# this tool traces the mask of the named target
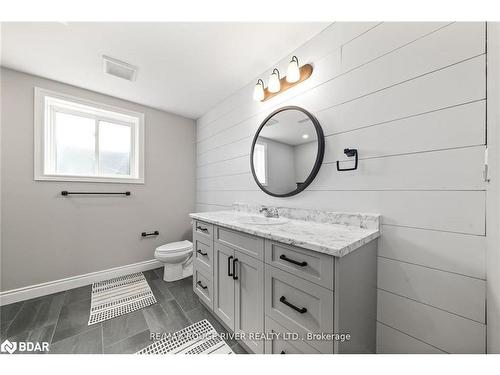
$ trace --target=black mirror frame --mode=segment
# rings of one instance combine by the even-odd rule
[[[318,173],[323,161],[325,145],[324,134],[319,122],[313,114],[302,108],[297,106],[285,106],[274,111],[265,118],[259,127],[254,137],[251,148],[250,157],[251,170],[255,181],[261,190],[267,194],[276,197],[281,197],[281,198],[293,196],[305,190],[312,182]],[[316,160],[312,170],[306,180],[296,189],[291,192],[284,194],[276,194],[269,191],[262,185],[261,185],[256,176],[253,161],[253,155],[256,142],[262,129],[269,120],[275,115],[286,110],[297,110],[307,115],[313,124],[314,125],[318,140],[318,150]]]

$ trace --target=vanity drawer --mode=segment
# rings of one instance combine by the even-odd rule
[[[209,239],[194,232],[193,236],[193,240],[194,256],[195,262],[202,266],[199,268],[205,268],[207,274],[212,274],[213,256],[213,242]]]
[[[215,229],[215,240],[220,243],[229,246],[246,254],[255,258],[263,260],[264,252],[264,239],[256,236],[236,231],[222,227],[216,226]]]
[[[334,289],[334,257],[329,255],[300,248],[269,240],[265,240],[265,262],[280,269],[332,290]]]
[[[195,263],[195,265],[193,268],[193,289],[196,294],[200,297],[200,299],[212,309],[213,309],[213,288],[212,277],[208,276],[204,274],[197,268]]]
[[[213,239],[213,225],[201,221],[195,220],[194,219],[193,226],[193,234],[196,234],[195,233],[210,239]]]
[[[272,339],[265,341],[265,354],[319,354],[322,353],[305,342],[300,340],[291,340],[289,335],[287,340],[284,336],[292,333],[284,327],[267,316],[265,318],[265,330],[267,334],[273,334]],[[279,337],[275,337],[275,335],[279,335]]]
[[[306,337],[307,332],[316,333],[333,333],[333,308],[334,300],[332,291],[266,264],[265,267],[265,314],[292,332],[296,332]],[[333,341],[321,341],[318,340],[310,342],[312,346],[324,353],[333,353]]]

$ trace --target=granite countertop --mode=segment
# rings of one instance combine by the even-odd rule
[[[329,212],[325,211],[283,208],[278,208],[280,218],[284,218],[288,221],[282,224],[269,225],[253,224],[245,222],[245,218],[259,216],[264,216],[255,212],[255,207],[244,206],[236,203],[233,210],[207,212],[190,214],[191,218],[288,244],[339,257],[344,256],[380,236],[379,227],[380,215],[374,214],[358,214]]]

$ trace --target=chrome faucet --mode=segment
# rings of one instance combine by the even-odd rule
[[[265,217],[272,218],[279,218],[279,214],[277,208],[271,207],[262,206],[262,208],[258,211],[261,213],[263,213]]]

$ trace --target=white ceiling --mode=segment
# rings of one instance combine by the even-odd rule
[[[52,79],[196,119],[219,102],[247,84],[257,76],[326,27],[326,23],[107,23],[2,23],[1,38],[1,64],[6,67]],[[102,55],[113,57],[139,67],[137,81],[131,82],[103,74]]]
[[[305,114],[297,110],[288,110],[278,113],[272,117],[272,121],[268,121],[259,134],[260,137],[262,137],[280,142],[291,146],[295,146],[315,141],[317,141],[317,136],[315,128],[313,124]],[[304,140],[303,135],[307,134],[308,138]]]

